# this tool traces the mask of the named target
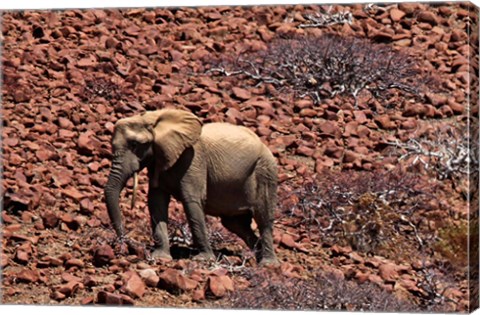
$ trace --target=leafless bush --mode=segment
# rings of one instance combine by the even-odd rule
[[[346,171],[340,172],[324,172],[314,181],[285,195],[280,206],[283,213],[294,219],[293,225],[303,226],[315,237],[325,243],[350,245],[355,249],[360,251],[391,256],[401,254],[395,251],[405,251],[403,255],[410,255],[406,251],[415,252],[422,248],[433,235],[423,232],[421,227],[423,220],[418,210],[428,208],[427,203],[433,198],[430,194],[431,184],[423,182],[421,178],[398,168],[391,171],[363,172]],[[399,241],[405,244],[401,249],[394,245]]]
[[[352,24],[353,16],[351,12],[347,11],[332,13],[330,11],[332,7],[330,6],[328,11],[324,13],[317,12],[313,14],[306,14],[303,16],[309,23],[300,24],[298,28],[322,27],[339,24]]]
[[[121,96],[120,87],[113,82],[104,78],[100,77],[98,78],[94,78],[86,81],[85,85],[80,92],[80,96],[83,100],[88,102],[92,100],[97,97],[102,97],[108,100],[118,100]]]
[[[369,283],[358,285],[357,283],[340,279],[328,274],[319,274],[312,280],[282,277],[274,279],[261,273],[252,273],[249,279],[251,285],[247,289],[235,291],[224,299],[225,303],[221,307],[251,309],[310,310],[337,310],[360,311],[421,311],[415,305],[409,302],[397,300],[394,295],[373,284]]]
[[[475,151],[472,147],[472,142],[469,137],[469,133],[464,130],[450,126],[445,128],[436,130],[433,134],[411,139],[402,144],[397,138],[396,142],[390,142],[389,144],[399,149],[399,160],[405,160],[412,157],[411,166],[415,166],[420,163],[426,171],[433,173],[439,180],[448,179],[453,179],[458,180],[462,178],[467,178],[470,173],[478,171],[478,158]]]
[[[247,80],[255,85],[266,84],[274,86],[279,92],[293,92],[300,98],[309,97],[318,104],[322,98],[332,98],[337,95],[346,95],[353,96],[356,104],[358,95],[362,91],[368,91],[376,98],[386,97],[393,89],[418,97],[431,80],[428,75],[422,72],[417,62],[405,52],[396,50],[389,45],[374,43],[365,39],[327,34],[317,37],[306,37],[286,39],[278,39],[271,42],[265,51],[242,54],[229,61],[220,62],[210,68],[207,72],[227,76],[239,76]]]

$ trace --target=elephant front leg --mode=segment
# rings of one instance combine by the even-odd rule
[[[170,199],[170,196],[157,188],[150,187],[148,195],[148,204],[150,215],[152,232],[154,243],[154,249],[151,256],[155,259],[166,259],[171,260],[169,241],[168,230],[167,226],[168,222],[168,207]]]
[[[209,242],[207,235],[207,231],[205,219],[205,215],[203,209],[199,203],[195,202],[184,202],[184,206],[188,222],[191,229],[194,245],[198,248],[200,252],[195,258],[201,260],[207,260],[214,259],[215,257],[211,248]]]

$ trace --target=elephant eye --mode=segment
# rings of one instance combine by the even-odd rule
[[[136,148],[138,146],[139,142],[137,140],[133,139],[129,139],[127,143],[128,143],[128,147],[131,148]]]

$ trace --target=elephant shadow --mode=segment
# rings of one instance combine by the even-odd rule
[[[185,246],[174,244],[173,243],[170,249],[172,258],[176,260],[179,259],[190,259],[199,254],[199,250]],[[221,249],[212,250],[214,251],[215,257],[230,256],[242,256],[237,252],[235,252],[225,248],[221,248]]]

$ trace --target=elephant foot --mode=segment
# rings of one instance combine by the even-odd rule
[[[172,261],[173,259],[171,255],[166,251],[162,249],[156,249],[152,251],[151,255],[153,259],[157,260],[168,261]]]
[[[213,253],[214,252],[201,252],[193,257],[193,260],[200,261],[210,261],[215,260],[216,257],[215,256]]]
[[[265,257],[260,260],[259,265],[265,267],[274,267],[280,265],[280,264],[279,260],[275,257]]]

